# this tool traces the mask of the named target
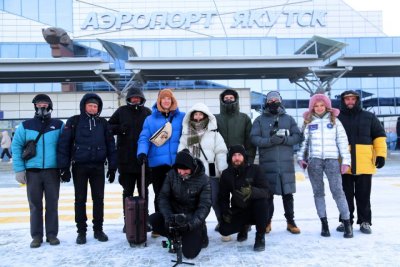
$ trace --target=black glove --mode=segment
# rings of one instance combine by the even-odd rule
[[[283,144],[285,140],[285,137],[283,136],[279,136],[275,134],[276,135],[274,135],[270,137],[270,141],[271,143],[276,145]]]
[[[60,169],[60,178],[61,182],[70,182],[71,177],[71,173],[69,168],[62,168],[64,169]]]
[[[108,179],[109,183],[113,183],[115,179],[116,171],[116,169],[108,169],[106,176]]]
[[[385,158],[380,156],[377,156],[376,159],[375,165],[378,169],[382,168],[385,164]]]
[[[140,153],[137,158],[137,160],[139,164],[140,165],[141,165],[147,162],[147,155],[143,153]]]
[[[229,209],[228,211],[222,214],[222,218],[224,222],[230,224],[232,221],[232,211]]]

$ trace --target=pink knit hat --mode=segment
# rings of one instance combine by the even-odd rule
[[[313,112],[314,106],[316,103],[321,101],[324,102],[328,112],[330,112],[336,117],[339,115],[340,111],[339,109],[333,108],[332,107],[331,101],[326,95],[322,94],[314,94],[311,98],[309,102],[309,110],[304,113],[303,115],[304,119],[308,119]]]

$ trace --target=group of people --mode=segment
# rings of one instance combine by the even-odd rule
[[[315,205],[322,224],[321,236],[330,236],[325,206],[323,172],[327,175],[331,191],[339,210],[341,223],[337,229],[348,238],[353,236],[352,226],[354,219],[354,197],[357,207],[357,223],[363,233],[371,233],[371,210],[370,199],[372,174],[385,164],[386,152],[385,132],[379,121],[372,113],[362,110],[360,97],[355,91],[346,91],[341,96],[342,102],[341,111],[332,108],[329,98],[322,94],[316,94],[310,99],[309,110],[305,112],[303,130],[299,129],[293,117],[286,113],[281,96],[276,90],[267,93],[263,113],[252,123],[248,115],[240,112],[238,92],[229,88],[220,94],[220,114],[214,115],[204,103],[196,103],[185,113],[179,110],[178,103],[171,88],[161,90],[151,110],[144,106],[146,99],[141,88],[133,86],[127,90],[125,105],[118,108],[108,121],[101,117],[102,99],[94,93],[85,94],[80,103],[81,114],[69,118],[65,124],[59,120],[51,118],[52,101],[46,94],[39,94],[33,99],[35,117],[22,123],[17,129],[12,146],[14,154],[14,168],[18,182],[26,183],[31,216],[31,248],[39,247],[43,241],[42,196],[46,198],[46,241],[53,245],[58,245],[58,201],[60,182],[69,182],[72,176],[75,189],[75,219],[78,235],[75,243],[86,244],[87,220],[86,213],[87,183],[91,186],[93,205],[93,224],[94,238],[104,242],[109,239],[103,230],[104,210],[105,162],[108,166],[106,176],[111,184],[119,172],[118,180],[123,188],[122,198],[125,216],[125,198],[133,195],[134,190],[141,187],[142,165],[145,165],[145,196],[148,200],[148,184],[153,186],[155,213],[148,216],[148,228],[152,233],[152,237],[163,236],[169,237],[170,224],[176,214],[184,214],[185,221],[179,224],[178,230],[182,237],[182,250],[185,257],[194,259],[208,244],[206,220],[212,206],[218,222],[216,229],[224,242],[231,240],[230,235],[237,233],[237,242],[246,241],[252,224],[256,227],[254,251],[265,251],[265,234],[272,230],[271,223],[274,211],[273,195],[281,195],[288,229],[291,234],[300,234],[300,229],[294,220],[294,200],[293,195],[296,191],[296,183],[293,156],[293,145],[302,144],[297,156],[299,165],[308,171],[314,195]],[[22,158],[25,143],[36,138],[39,134],[43,135],[37,140],[35,157],[27,160]],[[257,147],[259,154],[259,165],[254,164]],[[117,138],[115,146],[114,134]]]

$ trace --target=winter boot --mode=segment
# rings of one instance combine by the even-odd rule
[[[94,238],[101,242],[105,242],[108,241],[108,236],[102,231],[95,231],[94,234]]]
[[[209,244],[209,240],[207,231],[207,227],[206,224],[204,224],[202,230],[202,248],[207,248]]]
[[[370,225],[368,222],[362,222],[360,226],[360,231],[365,234],[371,234],[372,232]]]
[[[60,244],[60,240],[56,237],[51,236],[46,238],[46,242],[50,243],[48,244],[55,246],[53,245],[58,245]]]
[[[79,233],[76,239],[76,243],[79,244],[85,244],[86,242],[86,233]]]
[[[336,229],[336,231],[340,232],[344,232],[344,225],[342,221],[340,224]]]
[[[272,229],[271,222],[266,226],[266,234],[270,233]]]
[[[321,219],[322,227],[321,232],[321,236],[325,237],[329,237],[330,235],[330,234],[327,218],[325,217],[321,218],[319,219]]]
[[[254,251],[260,252],[265,250],[265,233],[259,233],[257,232],[256,234],[254,247]]]
[[[242,242],[246,240],[247,240],[248,236],[248,233],[249,225],[244,225],[246,226],[243,226],[241,230],[237,235],[237,240],[238,242]]]
[[[30,244],[30,248],[38,248],[40,247],[42,242],[43,242],[42,238],[33,238],[33,239]]]
[[[343,220],[344,228],[344,238],[353,238],[353,234],[352,223],[351,225],[350,220]]]
[[[289,222],[287,222],[287,231],[288,231],[293,234],[299,234],[300,232],[300,230],[295,223],[294,220]]]

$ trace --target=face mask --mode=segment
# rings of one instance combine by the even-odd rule
[[[43,107],[42,108],[38,108],[36,112],[36,116],[40,118],[46,118],[50,116],[51,112],[52,111],[48,111],[47,108]]]
[[[278,110],[281,104],[280,102],[274,102],[270,103],[267,103],[267,107],[269,111],[273,114],[277,114],[278,112]]]

